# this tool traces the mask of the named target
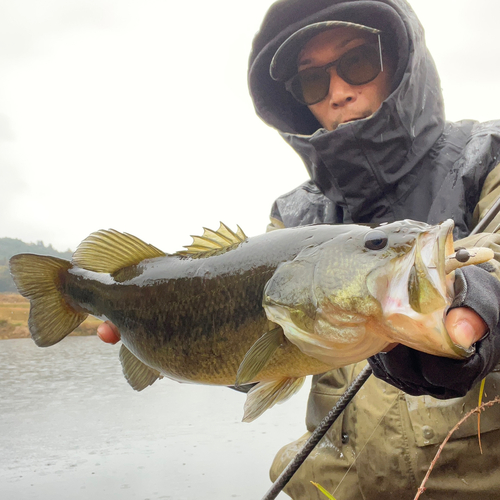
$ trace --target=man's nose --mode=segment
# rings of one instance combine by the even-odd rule
[[[341,107],[356,100],[357,94],[355,88],[340,77],[334,69],[330,73],[330,84],[328,97],[330,105],[335,108]]]

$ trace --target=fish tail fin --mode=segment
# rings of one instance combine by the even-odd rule
[[[10,271],[19,293],[30,300],[30,310],[28,324],[31,335],[36,344],[41,347],[51,346],[61,340],[81,324],[89,314],[75,309],[66,299],[63,293],[63,285],[66,273],[71,266],[70,262],[59,258],[29,254],[19,254],[12,257],[9,262]]]

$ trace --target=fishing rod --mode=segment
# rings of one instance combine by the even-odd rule
[[[316,428],[302,448],[282,472],[261,500],[274,500],[283,489],[322,438],[341,414],[349,403],[372,374],[372,368],[367,364],[365,367],[342,395],[336,404],[324,418]],[[493,220],[500,211],[500,196],[488,210],[485,215],[469,234],[471,236],[484,230]]]
[[[371,367],[367,364],[360,373],[343,394],[335,405],[316,428],[302,448],[295,456],[294,458],[283,471],[262,499],[263,500],[274,500],[281,491],[286,485],[311,452],[341,414],[347,405],[353,398],[372,373]]]

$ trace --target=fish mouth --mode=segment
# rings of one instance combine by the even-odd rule
[[[408,278],[409,305],[417,312],[424,314],[433,313],[436,309],[450,306],[454,294],[453,288],[454,274],[447,275],[445,270],[446,258],[454,252],[453,235],[454,221],[447,220],[440,225],[432,227],[429,231],[419,234],[416,242],[413,265]]]
[[[404,256],[395,258],[384,274],[388,284],[383,290],[379,285],[381,276],[374,276],[371,287],[381,304],[384,316],[391,327],[389,337],[392,342],[398,342],[418,350],[435,355],[461,359],[470,355],[471,351],[453,342],[444,325],[446,314],[454,297],[454,273],[445,274],[446,258],[454,252],[453,243],[453,235],[454,221],[447,220],[438,226],[433,226],[418,234],[411,249]]]

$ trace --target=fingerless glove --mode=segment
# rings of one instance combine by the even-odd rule
[[[368,359],[375,376],[411,395],[429,395],[439,399],[446,399],[464,396],[469,390],[495,368],[500,359],[500,281],[484,269],[484,266],[469,266],[455,270],[455,298],[450,308],[467,307],[473,310],[484,320],[488,327],[488,332],[480,341],[476,342],[474,352],[466,359],[458,360],[432,355],[415,350],[400,344],[388,353],[380,353]]]

